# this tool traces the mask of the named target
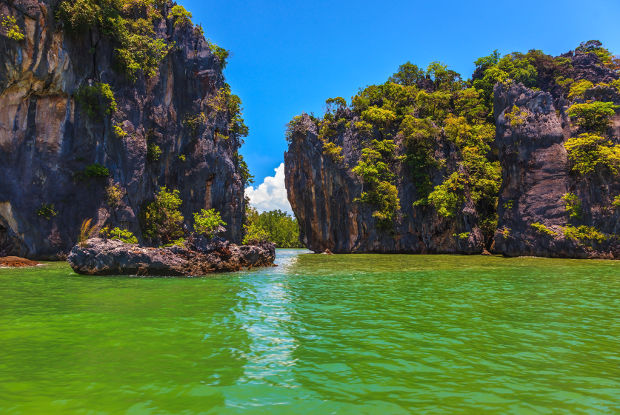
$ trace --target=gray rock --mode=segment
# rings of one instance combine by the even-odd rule
[[[468,195],[464,209],[453,218],[447,219],[438,215],[435,210],[427,206],[412,206],[418,198],[416,188],[411,176],[402,163],[397,169],[398,182],[397,186],[401,209],[395,221],[393,230],[378,230],[371,206],[353,201],[362,193],[362,181],[350,169],[358,163],[361,153],[361,138],[348,128],[333,141],[343,149],[344,163],[336,163],[322,152],[323,147],[315,125],[308,115],[304,115],[297,131],[292,135],[288,150],[285,154],[285,182],[289,201],[300,225],[300,238],[308,248],[318,253],[328,250],[335,253],[365,252],[388,253],[457,253],[468,254],[481,253],[484,248],[484,238],[478,223],[478,216]],[[443,138],[438,138],[436,157],[445,159],[448,167],[454,172],[458,168],[452,143]],[[442,171],[436,168],[431,177],[435,186],[443,181]],[[460,239],[453,235],[468,232],[468,238]],[[399,143],[398,156],[405,152]]]
[[[218,139],[215,131],[224,132],[228,130],[229,115],[216,115],[207,103],[225,84],[221,66],[204,38],[189,28],[177,27],[168,19],[161,20],[155,28],[157,35],[176,44],[160,66],[158,75],[150,79],[139,78],[134,85],[113,68],[114,44],[94,28],[89,35],[68,34],[54,18],[54,0],[20,0],[0,3],[0,15],[14,15],[26,36],[24,41],[15,41],[0,35],[0,184],[0,255],[11,254],[51,260],[67,253],[76,242],[82,220],[90,218],[99,225],[107,224],[127,228],[143,241],[139,219],[142,209],[162,185],[179,191],[183,202],[182,211],[188,225],[193,213],[203,208],[218,209],[227,225],[226,239],[237,242],[241,240],[244,211],[243,185],[236,156],[240,143],[238,138]],[[119,109],[109,120],[92,120],[75,98],[78,88],[91,82],[105,82],[111,84]],[[86,166],[97,162],[110,170],[110,178],[81,178],[80,174]],[[118,206],[110,206],[106,201],[105,187],[112,183],[118,184],[125,194]],[[193,132],[183,121],[204,112],[207,120]],[[163,152],[157,161],[147,160],[147,143],[158,145]],[[52,205],[57,214],[48,218],[36,214],[42,205]],[[113,124],[121,125],[128,135],[122,139],[113,134]]]
[[[498,148],[503,177],[498,206],[498,229],[494,238],[494,251],[509,256],[519,256],[526,255],[552,257],[597,258],[620,258],[620,212],[610,208],[613,197],[620,194],[620,177],[601,170],[584,178],[571,172],[564,142],[578,132],[570,123],[564,107],[556,108],[551,93],[531,90],[520,84],[506,86],[499,84],[495,87],[496,143]],[[588,241],[576,241],[564,236],[563,230],[571,221],[573,226],[591,226],[610,236],[604,242]],[[570,218],[562,198],[568,192],[575,194],[582,203],[582,216],[576,220]],[[505,117],[505,113],[511,110],[514,105],[528,110],[527,122],[520,126],[512,127]],[[543,234],[531,225],[535,223],[542,224],[557,235]],[[618,137],[614,135],[613,140],[618,144]],[[616,116],[614,121],[619,122],[620,117]]]
[[[97,238],[87,240],[84,244],[77,244],[71,251],[67,260],[76,273],[91,275],[128,275],[151,276],[198,276],[212,273],[236,271],[245,268],[272,266],[275,259],[275,246],[269,243],[256,246],[239,246],[226,242],[221,242],[208,251],[203,252],[182,247],[154,248],[142,247],[136,244],[127,244],[117,240],[108,240]]]

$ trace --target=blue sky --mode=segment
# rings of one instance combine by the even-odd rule
[[[285,124],[294,116],[304,111],[322,115],[325,98],[342,96],[349,100],[360,88],[370,84],[384,82],[403,62],[410,61],[424,67],[432,61],[441,61],[468,78],[474,69],[473,61],[497,49],[503,53],[541,49],[547,53],[556,55],[575,48],[582,41],[599,38],[613,53],[620,54],[620,0],[456,1],[372,1],[274,0],[270,1],[210,0],[180,0],[181,4],[193,13],[193,22],[202,24],[207,38],[232,52],[225,74],[234,91],[243,101],[245,120],[251,131],[241,150],[259,186],[282,162],[286,144],[284,137]]]

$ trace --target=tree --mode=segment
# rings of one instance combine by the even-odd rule
[[[612,102],[607,102],[593,101],[595,102],[590,102],[572,105],[568,110],[568,114],[575,123],[589,132],[597,132],[604,133],[610,125],[611,119],[615,114],[615,110],[620,107]]]
[[[572,137],[564,144],[569,158],[572,163],[572,170],[579,174],[584,175],[594,172],[600,167],[606,168],[615,174],[620,173],[620,145],[616,145],[602,136],[595,134],[585,133],[576,137]]]
[[[194,230],[197,234],[206,236],[209,238],[213,238],[216,234],[224,232],[226,223],[222,219],[220,213],[214,209],[204,210],[206,209],[201,209],[201,211],[193,214],[194,218]]]
[[[278,248],[299,248],[303,247],[299,240],[299,227],[296,219],[281,210],[276,210],[265,212],[259,214],[255,209],[248,205],[246,209],[246,222],[245,229],[246,233],[243,242],[245,244],[254,244],[266,241],[274,242]]]
[[[159,191],[156,195],[154,201],[147,206],[144,212],[144,235],[153,241],[159,242],[163,245],[172,244],[184,236],[183,223],[184,218],[179,209],[182,203],[178,190],[168,191],[167,187],[161,187]]]
[[[426,74],[424,70],[419,68],[418,66],[408,61],[404,64],[399,66],[398,71],[389,78],[389,82],[397,83],[398,84],[408,86],[413,86],[424,80],[426,78]]]

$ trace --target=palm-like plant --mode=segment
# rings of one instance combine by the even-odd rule
[[[95,232],[96,225],[91,225],[93,219],[85,219],[82,223],[80,230],[80,233],[78,238],[78,242],[79,246],[84,247],[88,239],[92,238]]]

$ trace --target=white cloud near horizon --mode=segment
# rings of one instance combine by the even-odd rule
[[[284,171],[284,163],[282,163],[275,169],[275,175],[265,177],[264,181],[255,188],[252,186],[245,188],[245,194],[250,200],[250,204],[260,212],[268,211],[278,209],[287,212],[292,215],[292,210],[288,200],[284,182],[285,178]]]

